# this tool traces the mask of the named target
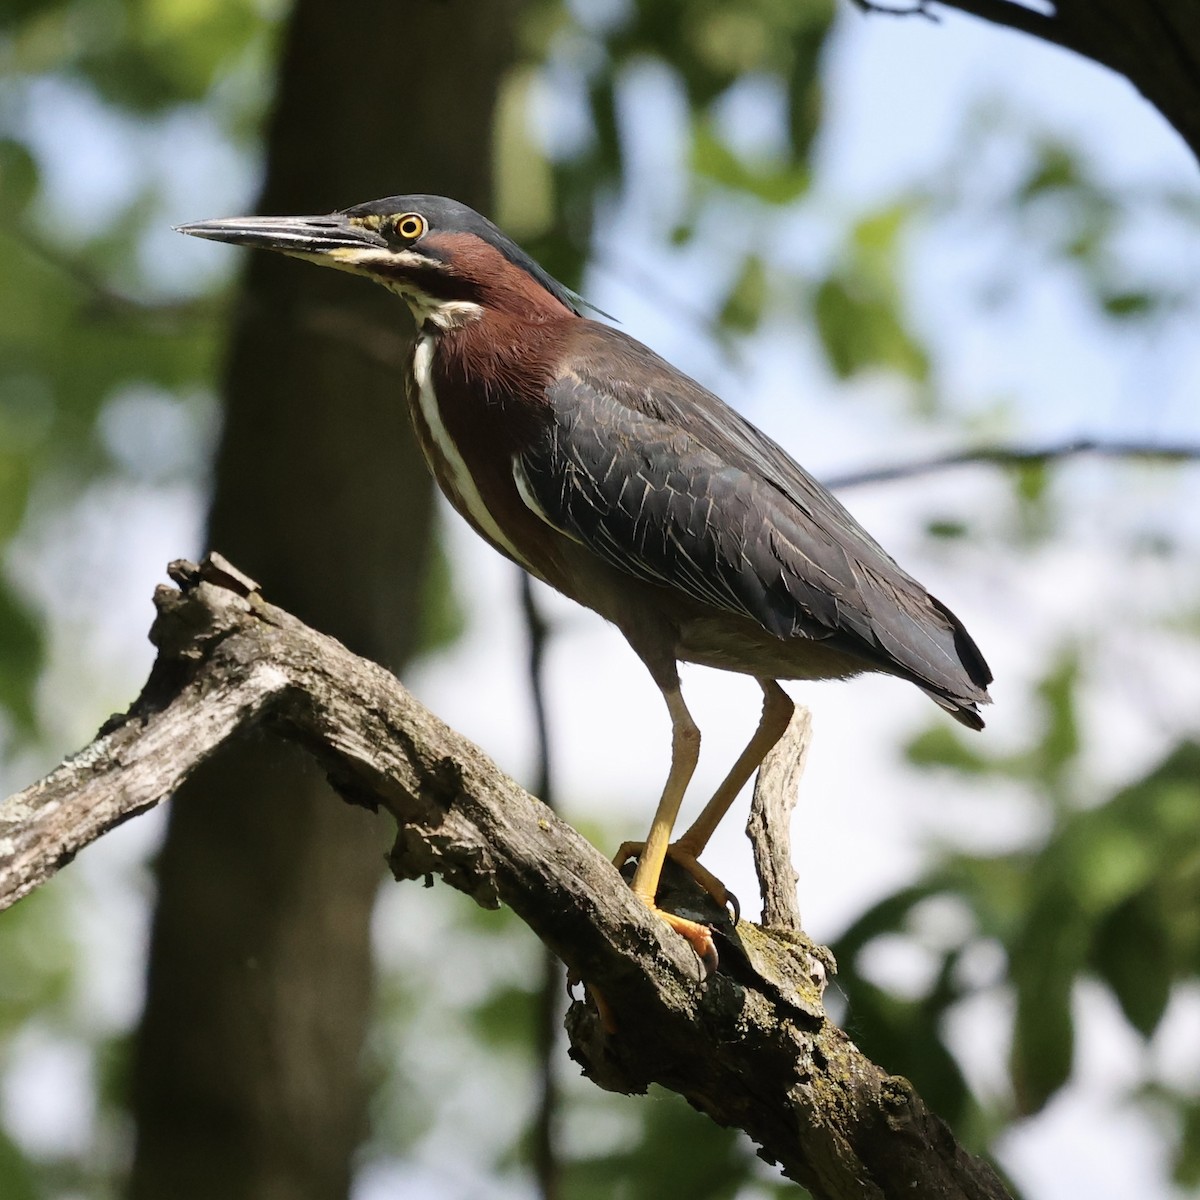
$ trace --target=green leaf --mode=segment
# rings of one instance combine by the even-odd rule
[[[67,925],[66,893],[60,889],[43,889],[32,894],[7,911],[0,922],[0,963],[5,964],[0,976],[0,1046],[5,1042],[10,1031],[35,1014],[44,1019],[62,1010],[69,995],[75,956]]]
[[[987,773],[994,768],[993,761],[980,754],[961,736],[943,724],[931,727],[910,741],[905,750],[906,756],[914,765],[946,767],[977,775]]]
[[[781,206],[795,202],[808,190],[811,175],[805,166],[784,160],[769,159],[761,162],[749,162],[736,155],[719,136],[709,122],[699,122],[693,130],[691,168],[697,176],[728,190],[751,196],[772,205]]]
[[[1048,464],[1039,460],[1018,464],[1013,470],[1017,493],[1021,500],[1028,503],[1040,502],[1044,500],[1050,483],[1050,473]]]
[[[1080,665],[1077,651],[1071,650],[1062,656],[1052,673],[1038,685],[1037,693],[1043,707],[1044,719],[1042,738],[1034,753],[1034,773],[1036,777],[1052,780],[1062,777],[1067,767],[1074,763],[1080,751],[1080,739],[1075,710],[1075,696],[1079,685]]]
[[[793,44],[796,66],[786,73],[788,96],[788,130],[793,152],[796,156],[807,159],[820,128],[825,109],[820,61],[836,8],[826,0],[807,0],[802,4],[795,4],[786,2],[792,19],[803,18],[805,22],[797,28]]]
[[[1185,1188],[1192,1189],[1200,1186],[1200,1097],[1190,1097],[1179,1104],[1182,1126],[1180,1139],[1175,1158],[1173,1173],[1175,1181]]]
[[[0,1200],[43,1200],[45,1193],[38,1183],[33,1165],[16,1143],[0,1127]]]
[[[39,176],[37,165],[31,153],[23,143],[12,139],[0,138],[0,219],[11,223],[19,219],[36,194],[38,186]]]
[[[1018,188],[1016,195],[1019,201],[1027,202],[1048,192],[1079,187],[1082,177],[1077,157],[1074,151],[1063,143],[1046,141],[1038,147],[1038,157],[1033,168]]]
[[[1166,1008],[1170,995],[1171,981],[1169,939],[1166,929],[1166,914],[1159,910],[1149,893],[1143,891],[1116,908],[1097,926],[1091,963],[1114,993],[1127,1019],[1147,1039],[1156,1029]]]
[[[891,369],[919,382],[928,379],[930,365],[927,353],[908,332],[902,322],[897,298],[868,273],[861,270],[841,268],[828,275],[818,286],[814,298],[814,315],[817,328],[832,368],[839,377],[847,378],[869,368]]]
[[[1010,1063],[1019,1112],[1026,1115],[1039,1111],[1070,1076],[1074,1052],[1074,1034],[1072,1008],[1073,987],[1088,945],[1088,930],[1068,890],[1051,883],[1029,912],[1022,933],[1012,951],[1012,977],[1018,995]]]
[[[893,286],[896,281],[896,269],[902,235],[912,215],[911,206],[904,204],[894,204],[866,214],[853,227],[851,235],[856,260],[864,271],[872,276],[880,285]]]
[[[929,363],[926,353],[907,333],[891,300],[880,296],[860,277],[837,273],[827,277],[818,287],[814,300],[814,313],[817,327],[831,365],[839,377],[847,378],[869,368],[890,368],[919,381],[928,377]]]
[[[1120,319],[1142,318],[1153,314],[1159,307],[1163,300],[1161,295],[1143,290],[1103,292],[1099,297],[1102,309],[1109,316]]]
[[[926,531],[929,536],[942,540],[958,540],[966,537],[971,533],[971,528],[965,521],[949,518],[935,518],[926,523]]]
[[[736,333],[752,333],[760,323],[765,309],[768,292],[766,268],[761,257],[752,254],[746,258],[739,273],[720,310],[719,319],[722,325]]]
[[[34,688],[44,657],[44,637],[41,625],[23,601],[19,600],[8,585],[0,579],[0,703],[21,730],[31,732],[35,725]]]
[[[845,1025],[864,1054],[889,1072],[910,1079],[924,1100],[962,1135],[964,1124],[974,1116],[974,1102],[961,1070],[942,1037],[942,1020],[945,1004],[901,999],[857,976],[852,984],[842,980],[850,1002]]]
[[[817,328],[831,366],[838,377],[846,379],[871,363],[872,357],[866,340],[863,336],[859,304],[851,294],[845,280],[837,275],[830,275],[818,286],[814,299],[814,314]]]

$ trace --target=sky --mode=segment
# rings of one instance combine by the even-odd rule
[[[816,191],[801,213],[773,217],[773,244],[783,260],[817,269],[833,255],[842,217],[918,184],[944,163],[970,114],[1034,114],[1044,127],[1084,146],[1106,179],[1131,186],[1168,185],[1196,195],[1196,162],[1162,119],[1119,78],[1065,52],[949,12],[940,23],[864,17],[847,9],[827,65],[829,116],[819,149]],[[946,448],[955,436],[910,420],[904,386],[880,377],[841,386],[822,368],[813,342],[771,321],[733,363],[671,297],[714,302],[712,241],[666,250],[661,241],[684,196],[680,100],[652,69],[633,69],[622,92],[621,120],[630,140],[631,185],[601,220],[598,242],[621,253],[593,268],[584,293],[631,333],[723,395],[821,476]],[[1124,615],[1196,594],[1195,569],[1141,564],[1138,589],[1104,531],[1154,520],[1196,498],[1196,472],[1161,489],[1129,490],[1127,474],[1083,462],[1060,473],[1070,515],[1064,536],[1045,550],[997,553],[994,541],[933,551],[917,533],[929,515],[1000,511],[1007,488],[981,469],[845,493],[852,510],[901,563],[959,612],[998,675],[987,735],[992,746],[1018,746],[1032,725],[1027,689],[1066,630],[1107,632]],[[1199,440],[1200,342],[1179,329],[1113,338],[1063,274],[1040,275],[1012,308],[986,321],[962,297],[1012,247],[966,228],[928,228],[911,248],[914,310],[944,364],[939,384],[963,411],[984,413],[1002,396],[1021,443],[1086,434]],[[802,913],[813,937],[828,941],[868,904],[912,877],[937,838],[999,848],[1035,834],[1037,816],[1012,791],[965,792],[960,780],[904,770],[894,747],[926,725],[933,710],[919,691],[892,679],[791,687],[814,712],[815,738],[792,831]],[[125,707],[149,668],[150,595],[168,560],[201,550],[204,477],[178,483],[128,478],[99,487],[84,510],[30,532],[16,566],[55,617],[54,661],[41,696],[64,752],[91,738],[97,713]],[[539,586],[538,597],[555,626],[547,679],[559,795],[568,820],[602,823],[616,841],[644,833],[666,770],[670,728],[660,696],[617,632]],[[1002,1159],[1033,1200],[1171,1198],[1148,1120],[1121,1100],[1135,1078],[1137,1045],[1108,997],[1085,987],[1077,1002],[1085,1049],[1076,1079],[1042,1116],[1007,1137]],[[424,661],[405,681],[431,708],[520,779],[530,780],[533,750],[515,572],[444,509],[443,519],[469,622],[454,648]],[[81,97],[56,90],[29,108],[47,153],[49,193],[64,205],[81,192],[119,205],[122,165],[144,158],[165,164],[177,220],[248,210],[256,175],[196,116],[152,128],[111,126]],[[1095,733],[1086,767],[1097,783],[1136,777],[1200,712],[1200,664],[1151,634],[1130,643],[1108,638],[1091,671],[1085,715]],[[128,1024],[138,1011],[148,883],[139,865],[162,825],[144,817],[103,840],[76,867],[95,901],[83,916],[99,1024]],[[0,1101],[34,1144],[77,1137],[88,1121],[85,1069],[67,1048],[34,1041],[19,1052]],[[697,807],[748,738],[758,712],[753,681],[686,667],[683,689],[705,739],[691,798]],[[974,1082],[998,1088],[1006,1051],[997,1033],[1007,998],[993,988],[953,1017],[953,1031]],[[1200,992],[1179,998],[1155,1042],[1173,1052],[1162,1068],[1193,1088],[1200,1072]],[[757,912],[742,802],[715,839],[705,861]],[[1134,230],[1129,253],[1153,272],[1200,278],[1200,248],[1152,227]],[[385,957],[419,952],[436,934],[436,916],[414,933],[411,900],[384,895],[376,932]],[[769,98],[749,84],[723,118],[769,146],[775,120]],[[385,1169],[361,1183],[359,1200],[434,1193],[420,1163],[399,1178]],[[199,404],[167,420],[165,443],[204,448],[216,434],[210,410]],[[914,986],[928,965],[915,950],[890,947],[879,951],[879,978]],[[179,268],[221,271],[225,250],[176,238]],[[113,409],[115,446],[148,423],[136,397]],[[977,187],[1008,178],[1021,165],[1002,137]],[[433,1147],[472,1106],[463,1093],[434,1122]],[[470,1195],[479,1182],[467,1166],[464,1180],[438,1179],[438,1195]],[[623,283],[620,261],[637,261],[655,288]],[[95,585],[84,595],[60,587],[82,569]],[[1197,505],[1177,525],[1195,545]],[[543,130],[554,118],[533,111],[530,124]],[[533,102],[554,105],[550,85]]]

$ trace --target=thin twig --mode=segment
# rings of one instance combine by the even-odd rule
[[[87,296],[87,313],[104,320],[133,320],[143,323],[159,323],[174,328],[192,323],[199,319],[215,319],[219,309],[207,298],[172,301],[147,300],[123,292],[102,279],[91,266],[78,257],[67,253],[29,231],[7,227],[2,231],[21,244],[25,250],[56,271]]]
[[[928,7],[929,0],[910,0],[908,4],[896,5],[891,5],[880,3],[875,0],[851,0],[855,7],[868,14],[899,17],[919,16],[936,23],[940,20],[937,14],[931,11]]]
[[[535,1046],[538,1101],[534,1119],[532,1156],[535,1176],[541,1200],[557,1200],[561,1193],[561,1164],[558,1149],[558,1117],[560,1098],[556,1069],[560,1022],[560,999],[564,991],[564,974],[559,958],[544,946],[542,979],[535,1007]],[[537,758],[534,793],[551,809],[555,809],[548,711],[545,693],[545,657],[550,629],[536,601],[529,574],[520,571],[520,600],[528,641],[528,680],[536,730]]]
[[[1085,437],[1036,447],[986,446],[918,459],[908,463],[892,464],[843,473],[824,479],[825,485],[836,490],[921,476],[964,466],[982,464],[1010,467],[1043,465],[1086,454],[1109,458],[1126,458],[1175,464],[1200,461],[1200,444],[1192,443],[1167,444],[1135,441],[1108,441]]]
[[[520,605],[527,636],[527,665],[530,696],[534,719],[537,746],[533,793],[552,809],[557,807],[553,793],[553,783],[548,714],[545,692],[544,667],[550,628],[537,603],[533,590],[531,577],[524,571],[519,571],[520,591]]]

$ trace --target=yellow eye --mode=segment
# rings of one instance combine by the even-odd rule
[[[421,215],[414,213],[407,213],[395,218],[393,222],[393,229],[397,236],[406,240],[415,240],[424,234],[427,229],[427,223]]]

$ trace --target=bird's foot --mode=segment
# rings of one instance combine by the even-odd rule
[[[719,959],[713,935],[714,927],[660,908],[653,896],[647,896],[635,887],[635,894],[649,910],[689,943],[700,962],[704,980],[717,971]],[[668,854],[711,895],[716,903],[724,905],[732,901],[736,915],[737,901],[718,879],[697,863],[693,855],[672,851]],[[617,1031],[617,1020],[601,989],[585,982],[575,970],[569,970],[566,979],[567,992],[573,999],[575,986],[583,984],[587,997],[592,1001],[605,1033],[612,1034]],[[618,868],[645,848],[643,843],[624,843],[614,860]]]
[[[704,979],[713,974],[718,968],[718,955],[710,927],[661,909],[651,901],[644,901],[652,912],[666,923],[677,933],[689,942],[704,968]]]
[[[678,843],[673,843],[667,847],[667,856],[687,872],[713,899],[720,907],[731,909],[734,925],[740,920],[740,904],[736,895],[725,886],[722,881],[700,863],[695,855]],[[639,856],[644,850],[645,842],[626,842],[621,845],[612,861],[619,870],[629,859]]]

